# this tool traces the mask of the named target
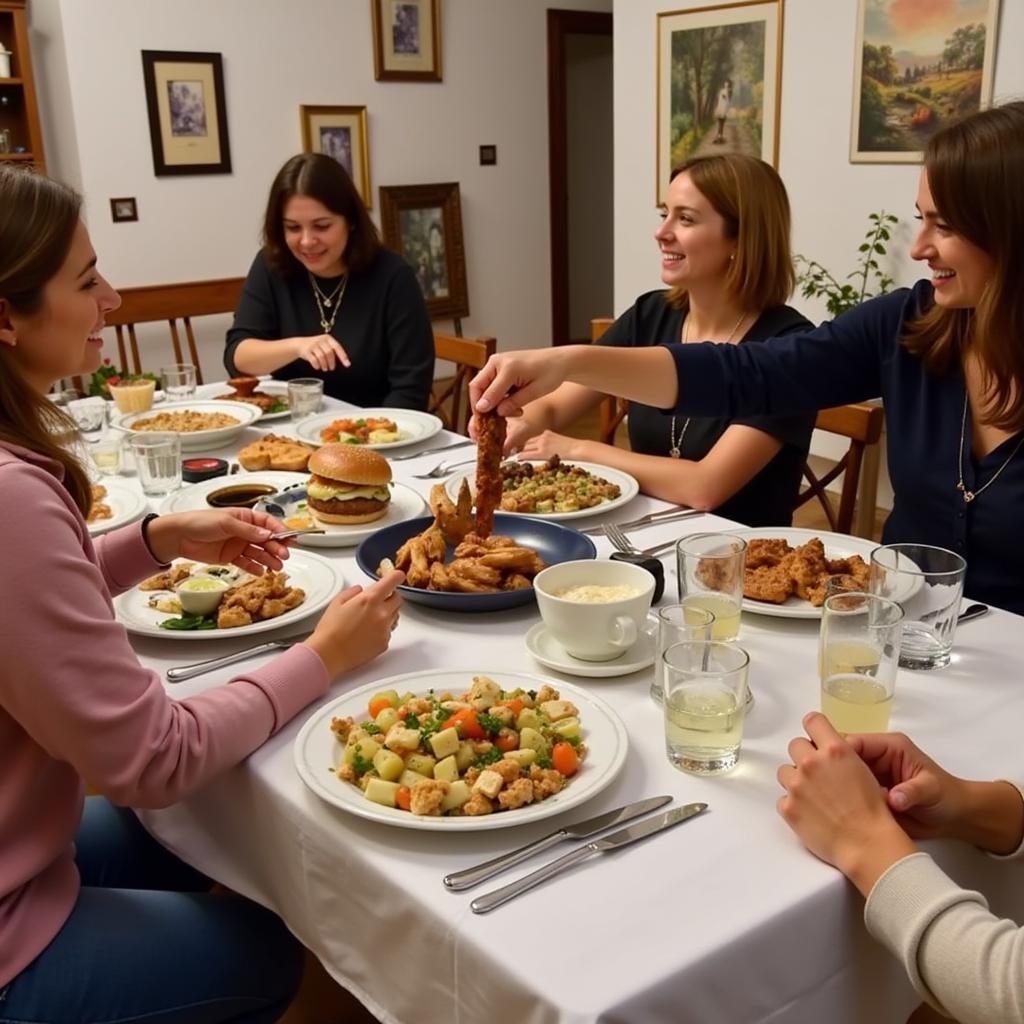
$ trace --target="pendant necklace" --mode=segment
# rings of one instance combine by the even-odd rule
[[[965,505],[973,501],[990,486],[992,485],[1018,453],[1024,443],[1024,435],[1020,438],[1009,455],[990,478],[976,491],[972,491],[966,488],[964,481],[964,462],[963,455],[965,440],[966,419],[968,408],[968,396],[965,390],[958,458],[959,479],[956,486],[958,490],[962,492]]]
[[[317,307],[322,330],[324,334],[330,334],[333,329],[346,289],[348,277],[347,272],[329,296],[322,292],[313,275],[309,272],[309,277]],[[326,310],[331,310],[329,318]]]
[[[672,415],[670,425],[670,440],[669,457],[677,460],[681,458],[681,447],[688,427],[691,421],[691,417],[687,417],[677,439],[676,435],[677,417]],[[739,328],[746,317],[745,311],[739,318],[725,340],[725,344],[731,343]],[[683,325],[682,343],[689,343],[689,314],[688,312]]]

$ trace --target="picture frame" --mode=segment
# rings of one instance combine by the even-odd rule
[[[110,202],[112,221],[116,223],[121,222],[131,222],[138,221],[138,216],[136,200],[134,197],[121,197],[119,198],[111,198]]]
[[[447,183],[380,187],[382,236],[385,245],[402,255],[415,270],[431,319],[458,318],[468,316],[469,310],[459,184]]]
[[[301,105],[300,112],[303,151],[323,153],[334,158],[347,170],[368,210],[372,208],[372,196],[369,163],[367,116],[366,106],[343,106]]]
[[[657,127],[656,202],[663,205],[672,169],[694,156],[709,153],[744,152],[777,166],[781,97],[784,0],[743,0],[736,2],[657,14]]]
[[[995,56],[1000,0],[920,0],[914,5],[899,4],[897,0],[859,0],[858,11],[850,150],[850,163],[920,163],[929,137],[952,120],[988,106],[992,99]]]
[[[379,81],[442,82],[440,12],[441,0],[370,0],[373,26],[375,79]]]
[[[162,176],[232,173],[221,53],[142,50],[143,74],[155,175]]]

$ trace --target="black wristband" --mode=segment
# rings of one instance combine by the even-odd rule
[[[148,535],[148,529],[151,522],[160,516],[156,513],[150,513],[145,516],[141,522],[141,532],[142,538],[152,558],[159,564],[169,564],[161,561],[154,552],[150,543]]]

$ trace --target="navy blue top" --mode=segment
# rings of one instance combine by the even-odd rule
[[[698,461],[705,457],[732,423],[755,427],[782,442],[782,448],[748,483],[714,510],[720,515],[751,526],[790,526],[815,419],[813,412],[782,416],[684,417],[670,419],[651,406],[630,402],[628,426],[631,450],[645,455],[668,456],[674,435],[683,459]],[[599,344],[621,347],[641,347],[679,341],[685,312],[666,303],[667,290],[644,293],[603,335]],[[763,311],[740,341],[744,346],[792,331],[811,329],[814,325],[794,309],[784,306]]]
[[[885,543],[914,542],[939,546],[962,554],[968,562],[966,592],[970,597],[1024,614],[1024,553],[1019,516],[1024,512],[1024,449],[1013,458],[990,487],[968,505],[958,489],[961,426],[965,397],[965,379],[959,367],[942,377],[926,370],[920,358],[908,352],[900,342],[905,323],[933,304],[933,288],[926,281],[872,300],[812,331],[773,338],[759,345],[671,345],[681,387],[675,411],[695,415],[776,414],[830,407],[882,396],[887,416],[888,466],[895,502],[882,534]],[[971,421],[968,415],[962,454],[964,484],[976,493],[998,472],[1022,435],[1012,436],[979,461],[971,453]]]

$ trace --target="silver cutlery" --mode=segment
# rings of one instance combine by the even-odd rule
[[[619,831],[605,838],[596,840],[557,859],[516,881],[473,900],[470,904],[471,910],[478,914],[486,913],[547,880],[567,868],[588,858],[596,853],[606,853],[619,849],[686,821],[708,809],[707,803],[692,803],[662,813]]]
[[[988,613],[990,609],[986,604],[976,603],[968,606],[966,610],[957,616],[957,626],[964,623],[980,617]]]
[[[166,673],[167,681],[173,683],[181,682],[213,670],[245,660],[263,653],[268,653],[275,650],[285,650],[309,637],[309,633],[265,642],[234,653],[179,667],[168,669]]]
[[[420,451],[394,456],[388,456],[389,461],[394,462],[412,459],[445,451],[475,444],[476,442],[470,439],[465,439],[460,441],[440,446],[425,449]]]
[[[474,463],[475,459],[456,462],[443,461],[436,466],[431,470],[424,473],[411,474],[418,479],[432,479],[445,477],[451,474],[455,467],[462,465],[468,465]]]
[[[620,530],[628,530],[666,522],[670,522],[705,515],[703,511],[682,506],[672,508],[650,513],[637,519],[616,524]],[[590,535],[598,535],[604,533],[604,525],[586,528],[580,532]]]
[[[283,541],[295,537],[314,534],[323,534],[326,532],[323,528],[315,527],[305,527],[280,531],[271,535],[268,539],[270,540]],[[279,505],[274,507],[280,508]]]
[[[621,527],[614,524],[605,524],[604,529],[605,534],[611,543],[618,551],[635,556],[647,558],[655,556],[675,545],[676,539],[668,541],[643,549],[638,549],[626,536]]]
[[[634,802],[592,818],[559,829],[508,853],[473,867],[449,874],[443,880],[444,886],[454,892],[463,891],[476,885],[565,839],[587,839],[608,828],[648,813],[671,802],[672,796],[663,795]]]

